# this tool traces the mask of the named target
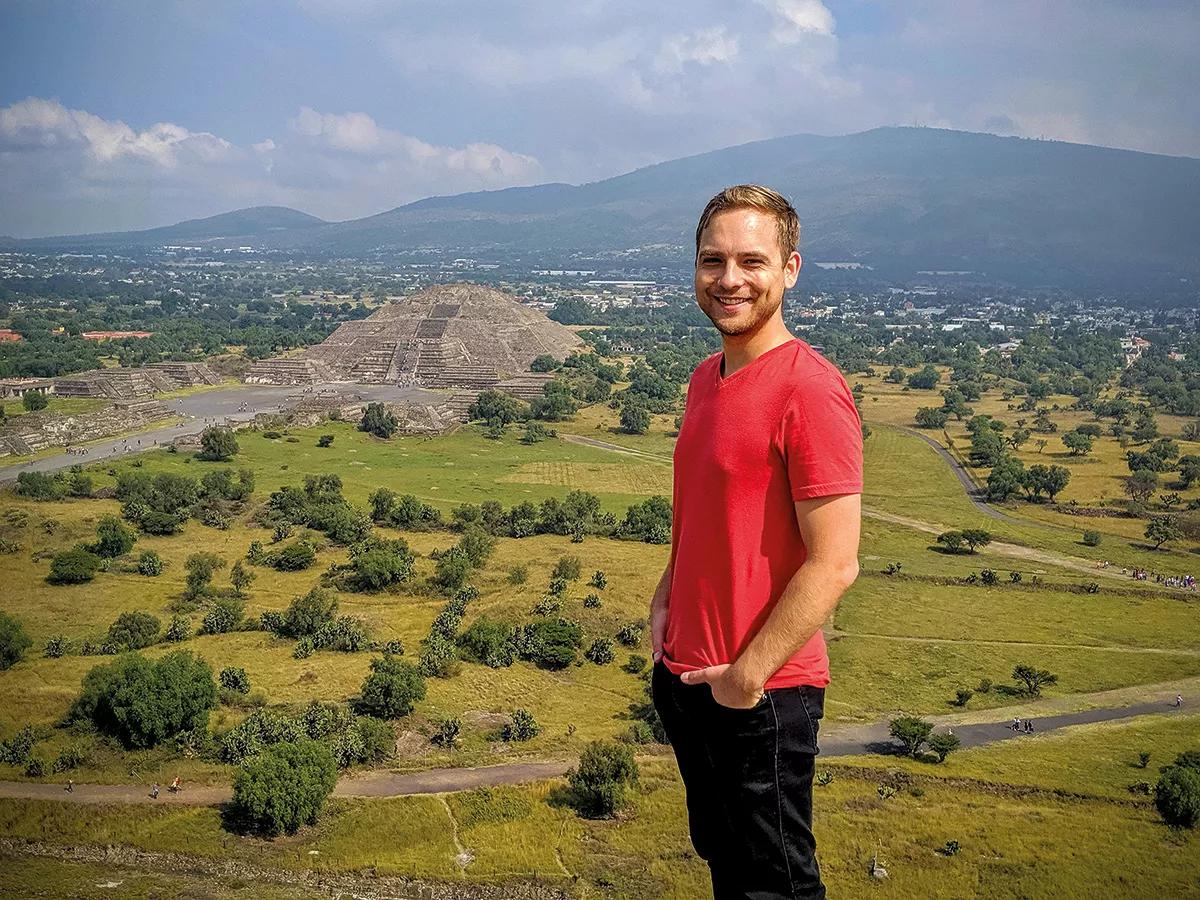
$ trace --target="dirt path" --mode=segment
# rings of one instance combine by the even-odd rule
[[[568,442],[596,448],[662,463],[670,464],[672,461],[671,457],[619,445],[593,438],[573,433],[559,432],[558,437]]]
[[[334,796],[350,798],[382,798],[426,794],[441,794],[481,787],[521,783],[563,776],[575,761],[549,760],[470,768],[452,768],[405,774],[377,771],[340,779],[334,790]],[[219,805],[233,798],[230,786],[187,787],[177,795],[164,790],[156,801],[150,798],[147,785],[107,785],[77,784],[73,792],[67,792],[61,783],[0,781],[1,798],[52,800],[89,804],[144,804]],[[888,736],[888,721],[883,720],[861,725],[829,725],[822,729],[821,750],[823,757],[895,752],[897,747]],[[1090,709],[1044,715],[1036,720],[1037,734],[1077,725],[1157,714],[1181,714],[1165,698],[1133,705]],[[1011,718],[982,722],[958,723],[950,716],[931,719],[940,725],[954,728],[965,748],[1023,737],[1008,727]]]

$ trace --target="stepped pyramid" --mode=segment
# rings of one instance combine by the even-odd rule
[[[583,343],[573,332],[500,291],[474,284],[437,285],[386,305],[364,320],[342,323],[328,339],[296,356],[255,362],[246,380],[255,383],[278,384],[318,383],[331,373],[334,380],[367,383],[412,384],[435,388],[452,388],[475,393],[491,387],[504,387],[506,378],[529,393],[531,377],[540,383],[542,379],[529,374],[529,365],[537,355],[548,354],[561,360]]]

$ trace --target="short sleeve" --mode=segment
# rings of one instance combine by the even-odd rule
[[[838,373],[828,372],[805,378],[796,388],[789,400],[781,423],[780,444],[787,471],[792,499],[799,500],[839,494],[861,493],[863,489],[862,434],[860,416],[845,381]]]

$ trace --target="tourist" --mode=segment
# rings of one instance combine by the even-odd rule
[[[65,791],[73,794],[74,790],[74,784],[73,779],[68,779],[67,786],[66,784]]]
[[[155,783],[152,788],[150,795],[152,799],[157,799],[159,795],[159,787],[158,783]]]
[[[1175,700],[1174,704],[1175,708],[1180,708],[1183,703],[1183,699],[1181,694],[1177,694]]]
[[[812,830],[812,789],[818,729],[830,669],[821,627],[857,574],[862,478],[862,428],[848,385],[836,368],[786,329],[781,311],[784,292],[795,284],[800,267],[797,215],[786,199],[770,189],[745,184],[719,193],[706,207],[696,233],[695,297],[699,306],[720,332],[723,349],[699,364],[691,378],[687,406],[675,451],[673,549],[650,604],[653,657],[653,699],[684,779],[691,843],[710,868],[714,897],[824,898]]]
[[[1020,731],[1021,727],[1021,719],[1017,717],[1014,717],[1011,725],[1011,729],[1015,732]]]

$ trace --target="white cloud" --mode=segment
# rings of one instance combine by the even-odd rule
[[[729,34],[725,26],[717,26],[696,31],[690,34],[675,35],[664,39],[655,66],[658,71],[672,73],[681,72],[687,63],[706,65],[732,62],[739,54],[739,41],[737,36]]]
[[[363,112],[328,113],[302,106],[285,132],[245,146],[173,123],[158,123],[140,131],[123,122],[68,108],[53,99],[29,98],[0,110],[0,232],[31,234],[141,227],[258,204],[292,205],[326,218],[354,218],[427,196],[532,183],[544,178],[538,159],[483,140],[457,146],[440,146],[383,126]]]
[[[829,9],[819,0],[757,0],[760,4],[773,12],[779,21],[772,36],[781,43],[794,44],[812,35],[829,36],[834,35],[835,21]]]

